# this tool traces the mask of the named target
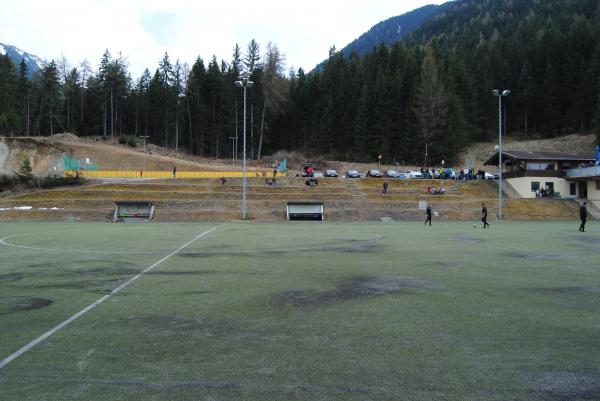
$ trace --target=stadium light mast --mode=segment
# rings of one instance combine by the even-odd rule
[[[229,138],[232,142],[232,167],[236,166],[235,165],[235,154],[236,150],[235,145],[235,140],[238,138],[234,137],[229,137]]]
[[[502,99],[510,95],[512,91],[508,90],[500,90],[496,89],[492,91],[493,95],[498,97],[499,103],[499,141],[498,145],[499,165],[499,210],[498,217],[499,215],[499,220],[503,220],[502,201],[502,145],[503,123],[502,125],[503,110]]]
[[[146,171],[146,139],[150,137],[147,135],[143,135],[145,136],[138,136],[143,139],[143,150],[144,154],[143,165],[143,171]]]
[[[246,220],[247,215],[247,211],[246,190],[247,184],[246,151],[246,129],[247,107],[247,88],[253,86],[253,82],[246,79],[234,82],[237,87],[243,88],[244,107],[243,118],[243,167],[242,190],[243,194],[242,209],[242,219]]]

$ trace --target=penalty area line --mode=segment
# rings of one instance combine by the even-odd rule
[[[174,251],[159,260],[141,272],[110,292],[109,294],[105,295],[56,326],[21,348],[12,354],[0,361],[0,369],[2,369],[17,358],[48,338],[58,332],[71,323],[91,310],[95,308],[111,297],[119,292],[144,275],[196,241],[214,231],[218,227],[214,227],[199,234],[191,240],[184,244]]]

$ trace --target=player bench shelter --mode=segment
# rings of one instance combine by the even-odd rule
[[[128,201],[121,202],[115,202],[115,208],[113,220],[115,221],[130,222],[147,222],[152,220],[154,212],[154,206],[152,202]]]
[[[287,221],[324,221],[324,202],[287,202]]]

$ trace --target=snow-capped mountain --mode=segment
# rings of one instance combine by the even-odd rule
[[[14,46],[0,43],[0,55],[7,55],[12,60],[15,65],[17,69],[22,60],[24,60],[27,67],[28,76],[32,76],[36,72],[42,69],[44,64],[43,60],[36,56],[26,52]]]

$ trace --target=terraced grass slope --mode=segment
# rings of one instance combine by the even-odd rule
[[[388,194],[382,194],[383,179],[346,180],[342,179],[322,179],[316,188],[306,187],[304,179],[295,177],[279,179],[276,186],[267,185],[263,178],[248,178],[248,214],[250,219],[264,221],[283,221],[286,217],[286,203],[290,201],[324,201],[326,210],[326,219],[337,221],[372,221],[387,217],[396,220],[421,220],[425,212],[419,209],[419,201],[431,202],[436,220],[478,220],[482,201],[487,203],[491,221],[495,218],[497,211],[497,183],[486,181],[388,180]],[[0,211],[0,220],[59,220],[72,219],[86,221],[110,220],[116,201],[152,201],[156,207],[155,220],[163,221],[239,220],[241,213],[241,179],[228,179],[224,186],[219,179],[178,179],[174,180],[126,180],[96,181],[86,186],[34,192],[0,199],[0,208],[9,209]],[[572,201],[542,200],[506,200],[504,212],[507,219],[522,220],[560,220],[577,218],[578,205]],[[439,188],[442,184],[446,190],[445,195],[432,195],[426,192],[428,187]],[[31,210],[13,210],[25,206],[30,206]]]

